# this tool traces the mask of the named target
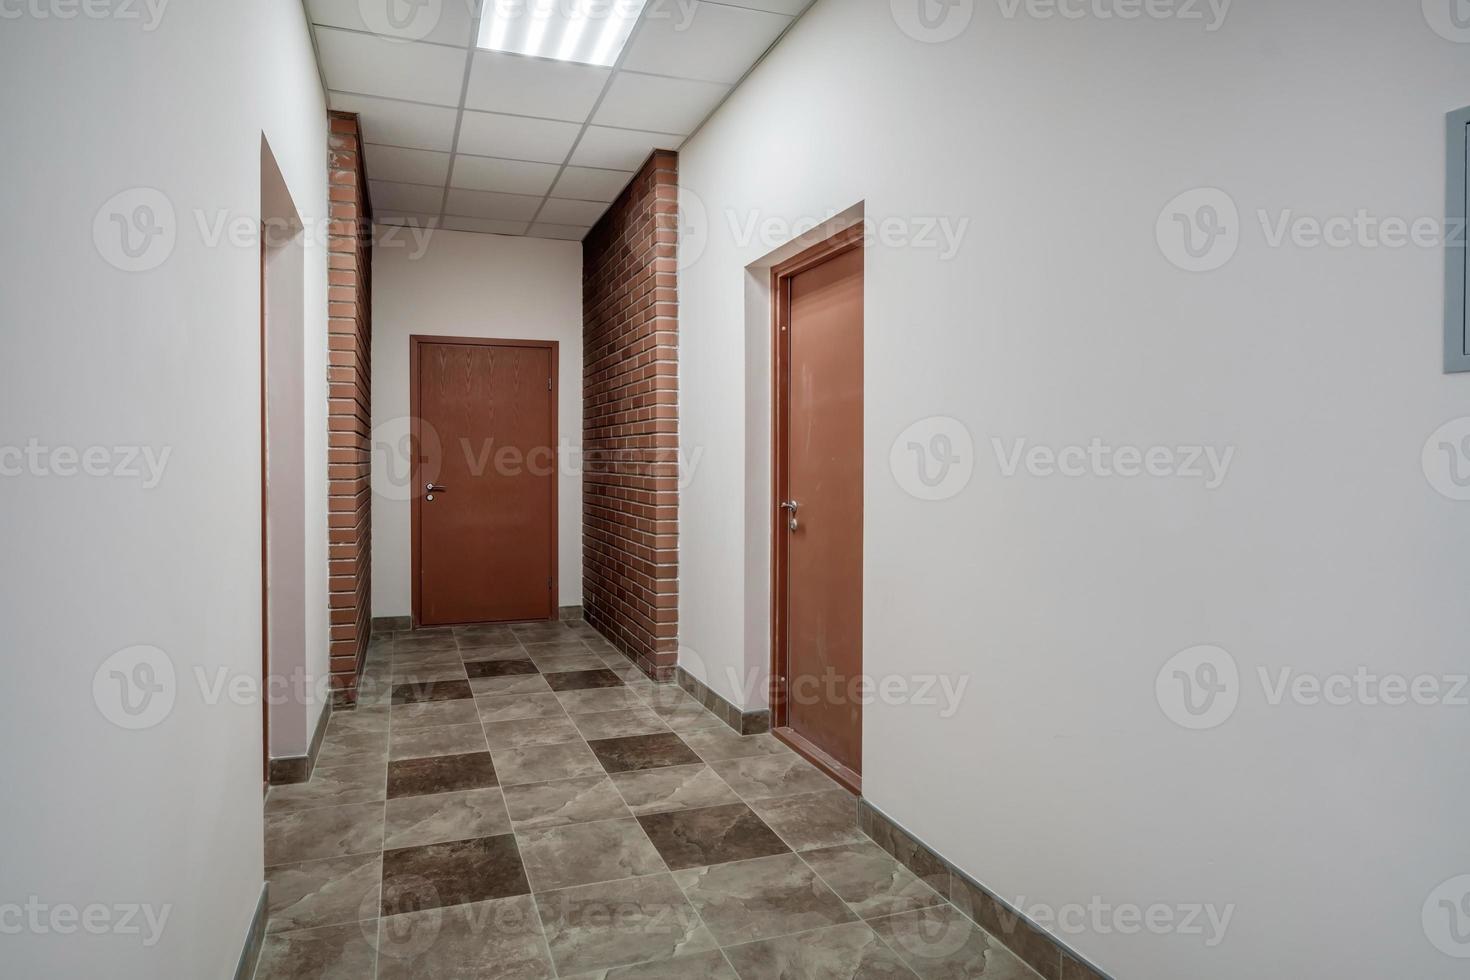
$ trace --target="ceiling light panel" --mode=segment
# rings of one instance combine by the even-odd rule
[[[647,0],[485,0],[478,43],[479,48],[528,56],[610,67],[617,61]]]

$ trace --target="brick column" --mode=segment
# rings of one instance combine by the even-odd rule
[[[329,180],[331,219],[329,246],[328,418],[330,609],[330,665],[334,704],[340,708],[355,705],[358,679],[370,634],[370,503],[370,340],[371,212],[360,148],[360,133],[356,114],[332,112],[330,116]]]
[[[677,154],[657,150],[584,241],[584,618],[652,677],[671,680],[677,658],[678,400],[677,357]]]

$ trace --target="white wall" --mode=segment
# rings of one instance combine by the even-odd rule
[[[681,276],[681,442],[702,459],[681,500],[681,661],[742,704],[764,704],[766,647],[763,563],[745,541],[767,534],[766,512],[745,510],[744,491],[768,438],[745,406],[766,349],[748,335],[746,266],[785,241],[784,232],[745,237],[750,219],[815,220],[863,201],[869,219],[970,221],[958,255],[876,242],[867,251],[865,665],[876,676],[937,672],[970,680],[956,713],[914,703],[866,709],[864,794],[998,893],[1022,904],[1236,905],[1224,942],[1208,949],[1200,937],[1087,929],[1064,938],[1118,977],[1459,976],[1464,968],[1426,941],[1420,909],[1436,884],[1470,870],[1465,708],[1268,705],[1255,671],[1463,674],[1470,617],[1470,506],[1436,494],[1420,468],[1426,438],[1470,406],[1470,379],[1440,374],[1442,254],[1437,248],[1269,248],[1255,212],[1415,218],[1443,213],[1445,111],[1470,103],[1470,49],[1431,32],[1417,2],[1236,2],[1218,31],[1192,20],[1102,20],[1085,4],[1081,20],[1003,14],[1013,4],[929,5],[930,12],[974,10],[969,28],[949,43],[922,43],[900,29],[886,0],[822,0],[680,154],[685,200],[703,205]],[[1085,446],[1094,436],[1115,445],[1235,446],[1227,482],[1212,492],[1189,480],[1002,476],[990,440]],[[1208,642],[1228,649],[1246,682],[1234,717],[1213,731],[1185,731],[1155,701],[1155,675],[1175,652]],[[1154,225],[1169,198],[1197,186],[1227,189],[1244,220],[1236,257],[1213,274],[1183,272],[1163,257]],[[955,416],[973,436],[973,479],[956,497],[928,502],[904,492],[890,467],[890,447],[913,422]]]
[[[302,10],[294,0],[255,3],[169,3],[155,24],[146,4],[87,7],[143,19],[95,18],[71,5],[11,7],[0,33],[0,114],[6,133],[0,208],[10,232],[0,240],[0,448],[14,473],[13,447],[102,447],[90,469],[117,476],[71,475],[66,452],[49,454],[50,476],[34,466],[0,478],[0,617],[5,622],[4,795],[0,873],[7,902],[171,906],[160,940],[148,947],[142,934],[27,932],[4,937],[4,973],[26,977],[230,978],[262,886],[261,713],[259,701],[208,703],[194,672],[259,680],[261,647],[259,493],[259,257],[256,236],[210,241],[221,214],[252,224],[260,208],[262,134],[269,141],[308,229],[326,216],[326,111]],[[326,645],[325,420],[326,257],[320,233],[304,254],[308,488],[306,527],[311,643]],[[93,676],[114,653],[136,645],[158,647],[172,662],[177,683],[147,702],[150,710],[173,707],[156,725],[137,731],[118,726],[121,686],[105,671],[96,697]],[[176,234],[153,238],[142,259],[166,259],[149,271],[121,272],[120,236],[109,215],[141,219],[139,194],[104,207],[113,195],[138,187],[154,188],[152,223]],[[144,447],[171,454],[156,487],[129,475],[133,464],[113,447]],[[128,679],[133,663],[110,661]]]
[[[327,659],[308,665],[307,652],[325,654],[322,643],[308,644],[306,631],[308,583],[320,570],[320,549],[309,547],[306,529],[308,474],[318,472],[305,453],[306,418],[319,423],[318,414],[306,412],[304,370],[307,333],[304,322],[304,236],[295,206],[269,150],[262,148],[262,213],[269,229],[266,238],[267,470],[269,674],[286,686],[293,678],[316,677],[327,681]],[[305,756],[328,695],[324,688],[308,697],[277,697],[270,704],[269,744],[272,758]],[[292,688],[282,685],[278,693],[287,694]],[[313,330],[312,343],[320,339]]]
[[[424,243],[405,232],[374,248],[373,271],[373,617],[403,616],[411,614],[411,511],[405,438],[409,413],[409,336],[428,335],[559,341],[558,416],[561,443],[559,483],[559,604],[580,605],[582,592],[580,451],[582,434],[582,259],[580,243],[433,230]]]

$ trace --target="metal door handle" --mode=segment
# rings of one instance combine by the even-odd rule
[[[443,492],[447,491],[447,487],[430,483],[426,485],[426,492]]]
[[[780,509],[789,511],[788,529],[793,532],[798,530],[799,524],[797,514],[799,507],[799,502],[793,500],[780,503]]]

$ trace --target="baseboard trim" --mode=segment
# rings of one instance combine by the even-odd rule
[[[560,607],[558,611],[558,618],[562,621],[579,621],[583,620],[583,607],[579,604]]]
[[[235,980],[252,980],[257,968],[264,941],[267,921],[268,895],[268,881],[262,885],[257,905],[247,932],[234,975]]]
[[[956,907],[1046,980],[1114,980],[1110,976],[1020,911],[972,878],[890,817],[863,798],[858,800],[858,827],[871,839],[911,871],[947,897]]]
[[[269,766],[269,781],[271,785],[288,785],[308,781],[314,769],[329,721],[334,709],[332,701],[328,701],[324,706],[314,731],[307,754],[293,757],[271,758]]]
[[[413,622],[410,616],[396,616],[394,617],[376,617],[371,620],[371,634],[379,634],[410,630]]]
[[[744,712],[681,667],[677,667],[675,673],[676,683],[736,732],[742,735],[760,734],[770,731],[770,714],[768,710]]]

